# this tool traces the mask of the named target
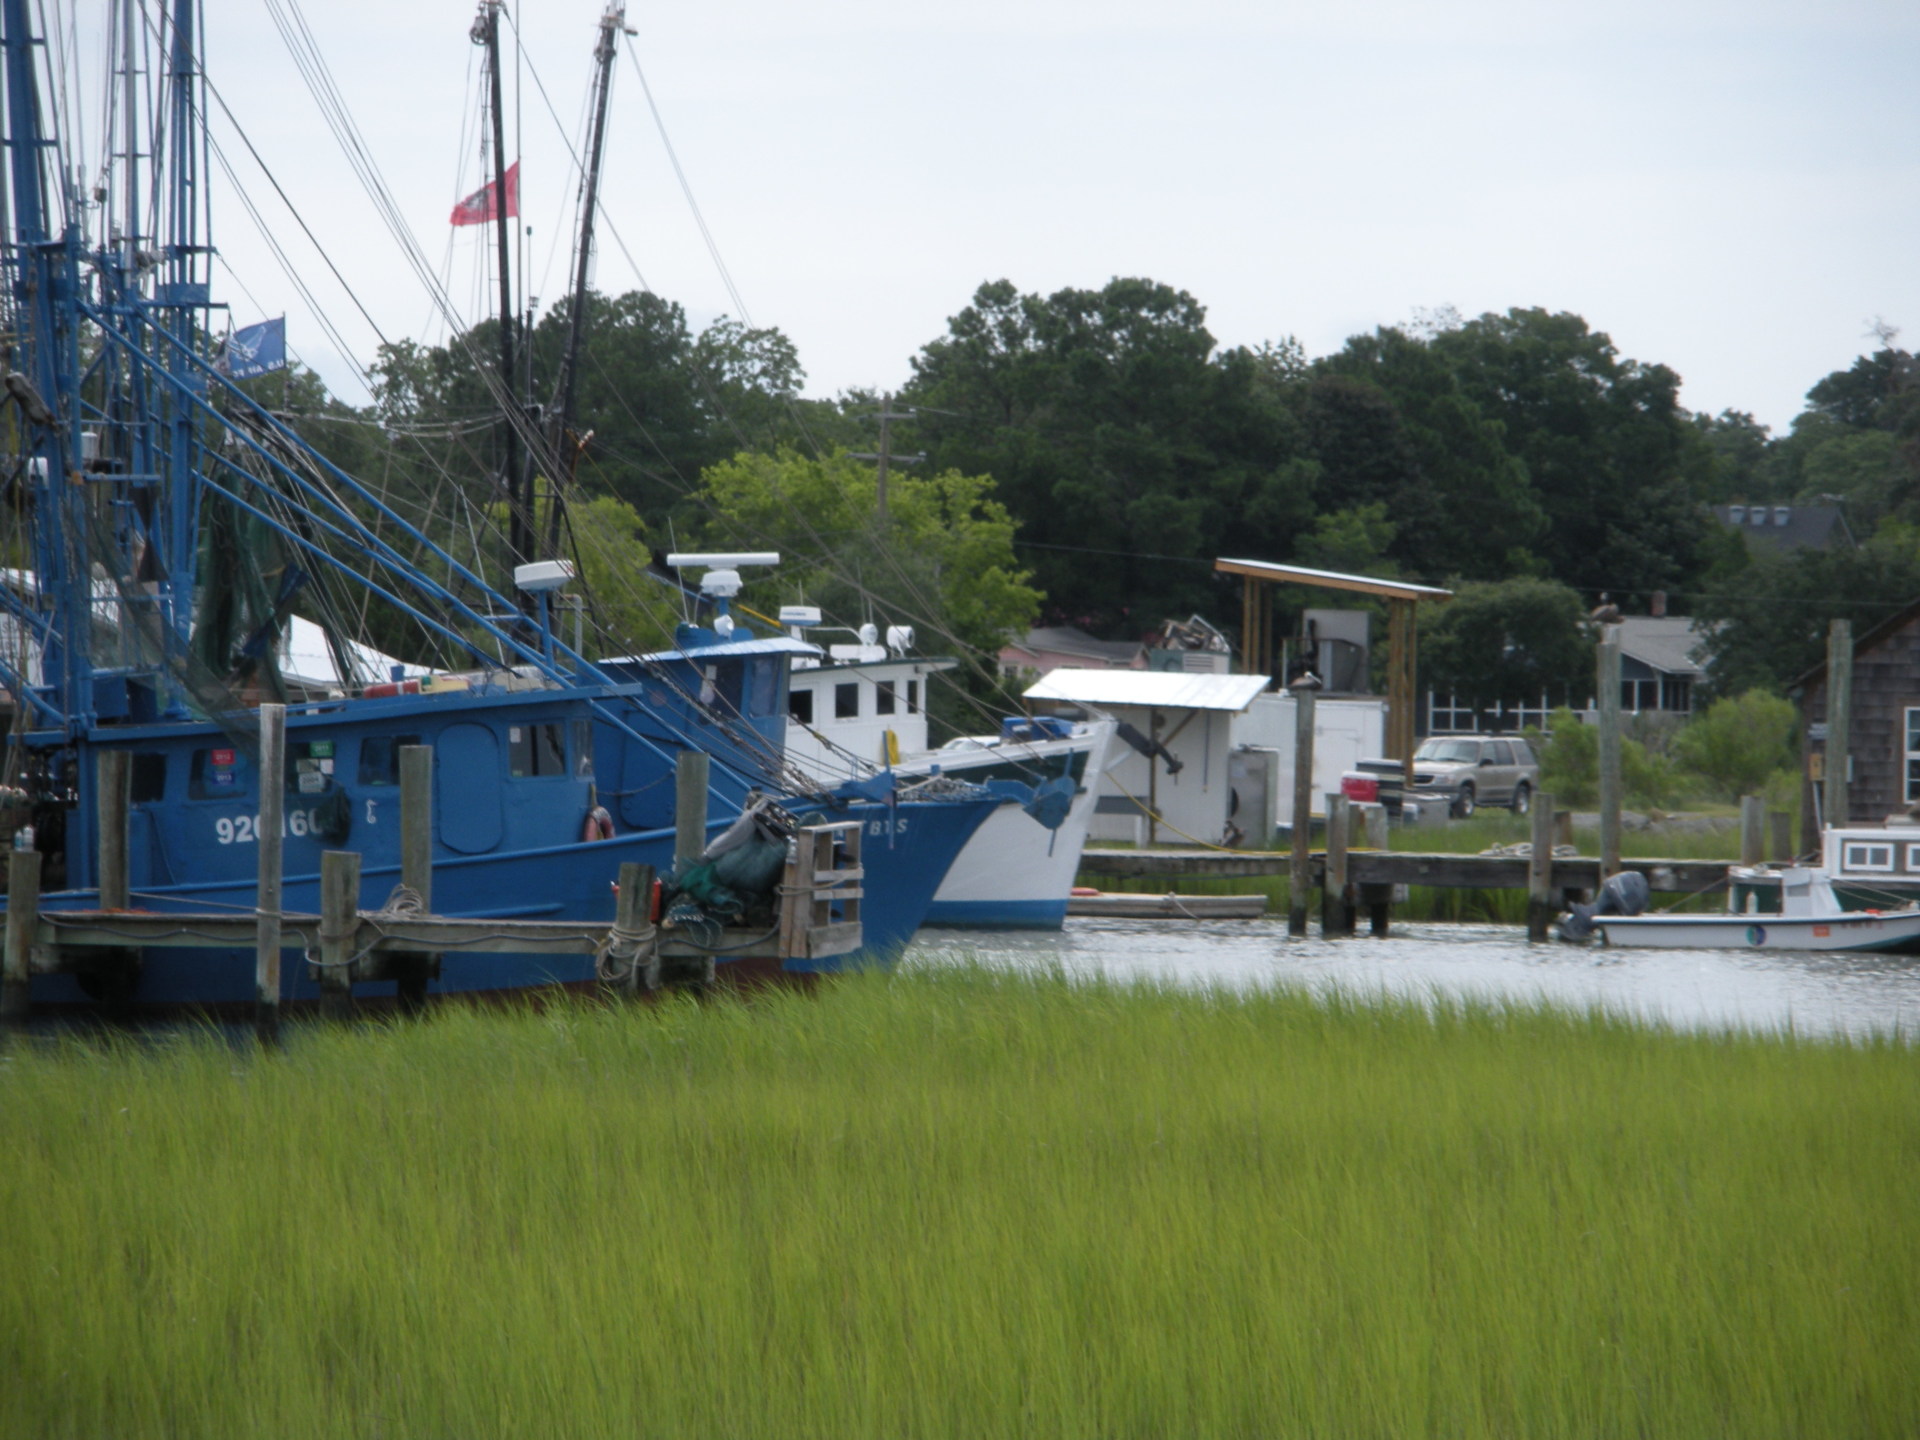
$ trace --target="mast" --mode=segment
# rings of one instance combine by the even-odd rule
[[[601,20],[595,52],[594,107],[587,168],[583,178],[583,194],[576,266],[566,345],[560,366],[558,408],[549,445],[557,468],[548,513],[547,536],[548,551],[557,553],[564,492],[571,487],[580,447],[574,432],[579,355],[584,333],[598,192],[617,32],[624,30],[624,0],[610,0]]]
[[[519,566],[532,559],[533,530],[530,500],[531,480],[521,461],[514,347],[515,314],[512,298],[502,70],[499,37],[499,17],[502,0],[483,0],[469,37],[486,49],[490,84],[489,103],[493,146],[496,235],[499,284],[498,320],[500,332],[500,395],[502,404],[504,475],[509,511],[509,548],[512,565]]]

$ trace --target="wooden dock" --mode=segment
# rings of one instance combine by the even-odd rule
[[[1353,849],[1346,856],[1350,883],[1365,885],[1420,885],[1444,888],[1528,888],[1530,859],[1525,855],[1458,854]],[[1088,849],[1082,854],[1081,871],[1083,875],[1111,878],[1193,877],[1219,879],[1286,875],[1290,856],[1285,851],[1221,852],[1190,850]],[[1623,859],[1621,869],[1645,874],[1653,891],[1664,893],[1698,893],[1724,885],[1728,860]],[[1558,890],[1593,890],[1600,882],[1600,861],[1595,857],[1553,857],[1550,884]],[[1316,850],[1310,856],[1314,886],[1324,886],[1328,851]]]

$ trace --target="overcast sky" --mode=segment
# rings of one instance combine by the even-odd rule
[[[1920,339],[1920,5],[1871,0],[1615,3],[1294,3],[985,0],[942,6],[872,0],[717,0],[668,6],[633,2],[630,41],[721,255],[753,319],[794,339],[814,394],[902,384],[912,357],[988,278],[1043,292],[1140,274],[1189,290],[1223,346],[1295,336],[1316,356],[1353,334],[1449,305],[1464,314],[1534,305],[1578,312],[1629,356],[1675,367],[1693,410],[1745,409],[1784,429],[1811,383],[1864,351],[1876,316]],[[449,230],[449,207],[482,180],[474,131],[480,92],[471,0],[302,0],[305,18],[407,221],[468,319],[486,313],[477,229]],[[262,0],[209,4],[208,73],[384,334],[440,340],[445,328],[333,142]],[[578,135],[601,0],[545,0],[515,8],[525,49],[517,123],[533,292],[544,305],[563,295],[575,184],[563,139],[532,83],[543,81],[569,135]],[[615,74],[605,205],[646,281],[701,323],[735,309],[679,191],[628,56]],[[288,311],[292,346],[346,397],[359,399],[352,365],[328,342],[219,178],[216,220],[236,321]],[[242,180],[360,364],[377,340],[222,124]],[[634,288],[635,270],[609,241],[596,270],[602,290]]]

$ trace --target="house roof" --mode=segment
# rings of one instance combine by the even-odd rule
[[[1739,531],[1750,550],[1769,551],[1830,547],[1836,544],[1852,549],[1854,541],[1840,507],[1832,505],[1754,505],[1734,504],[1712,506],[1714,515],[1724,524]]]
[[[1219,558],[1215,562],[1216,572],[1240,575],[1270,582],[1299,584],[1314,587],[1355,591],[1389,598],[1416,600],[1450,600],[1453,591],[1396,580],[1368,577],[1254,560]]]
[[[1664,674],[1698,679],[1705,675],[1705,667],[1697,657],[1706,637],[1691,617],[1627,616],[1618,623],[1621,655],[1639,661]]]
[[[1020,649],[1036,654],[1042,651],[1129,663],[1146,648],[1140,641],[1103,641],[1076,627],[1058,626],[1031,628],[1023,640],[1014,642],[1008,648]]]
[[[1026,698],[1103,706],[1126,705],[1178,709],[1243,711],[1267,688],[1271,678],[1263,675],[1230,675],[1157,671],[1088,669],[1057,668],[1025,691]]]
[[[1853,654],[1857,657],[1864,651],[1869,650],[1920,616],[1920,600],[1915,600],[1886,619],[1856,637],[1853,644]],[[1788,683],[1788,691],[1796,691],[1824,680],[1828,662],[1823,658],[1818,664]]]

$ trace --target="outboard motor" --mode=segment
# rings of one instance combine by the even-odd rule
[[[1644,875],[1637,872],[1621,872],[1608,877],[1602,885],[1596,901],[1591,905],[1575,904],[1558,926],[1559,939],[1582,943],[1592,938],[1595,916],[1637,916],[1644,912],[1650,900],[1650,888]]]

